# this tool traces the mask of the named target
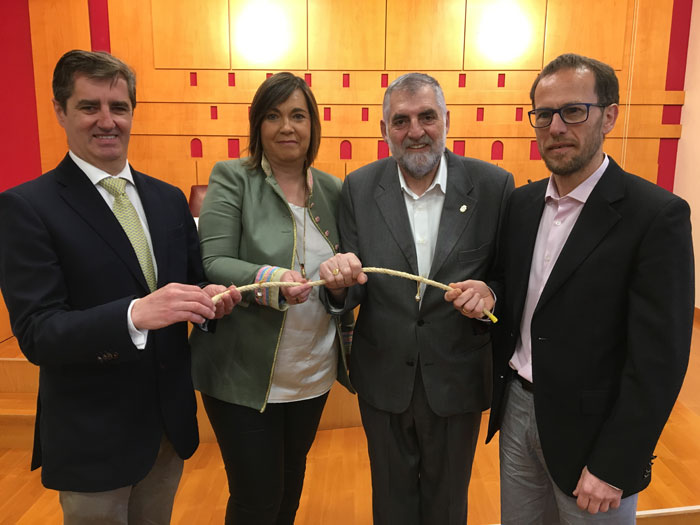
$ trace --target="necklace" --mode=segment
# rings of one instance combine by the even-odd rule
[[[302,207],[303,221],[302,248],[303,258],[299,255],[298,247],[298,243],[295,244],[295,250],[297,258],[299,262],[300,267],[300,271],[302,278],[306,279],[307,277],[305,268],[306,250],[306,218],[308,211],[308,202],[309,198],[307,194],[307,190],[305,186],[305,206]]]

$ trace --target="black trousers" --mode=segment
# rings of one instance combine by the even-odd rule
[[[218,441],[227,475],[230,495],[228,500],[225,525],[293,525],[304,482],[307,454],[313,442],[328,393],[316,398],[297,402],[268,404],[263,413],[251,408],[225,402],[207,395],[202,395],[205,408]]]
[[[420,369],[418,367],[411,403],[405,412],[396,414],[380,410],[358,397],[363,425],[367,439],[371,470],[373,502],[373,525],[465,525],[467,520],[467,504],[468,488],[482,414],[473,412],[442,417],[434,413],[428,403]]]

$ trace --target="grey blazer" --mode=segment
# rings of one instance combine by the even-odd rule
[[[351,380],[361,398],[376,408],[395,413],[406,411],[412,396],[416,367],[420,365],[428,400],[433,411],[442,416],[483,410],[489,407],[491,391],[491,342],[488,323],[465,318],[443,299],[444,291],[428,286],[421,304],[415,301],[416,282],[389,276],[370,274],[368,283],[351,287],[344,306],[346,310],[361,305],[354,333],[350,364]],[[514,186],[512,174],[483,161],[461,157],[447,151],[447,189],[432,266],[429,277],[446,284],[471,278],[484,280],[495,257],[501,219],[508,198]],[[417,256],[395,160],[390,157],[372,163],[348,175],[343,186],[339,211],[339,223],[342,251],[355,253],[365,266],[383,267],[418,274]]]

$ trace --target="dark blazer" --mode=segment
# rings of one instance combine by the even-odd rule
[[[90,492],[114,489],[137,482],[147,474],[156,459],[163,429],[181,457],[191,457],[198,444],[195,400],[190,374],[190,356],[185,323],[149,332],[146,348],[141,351],[132,344],[127,327],[127,308],[132,299],[148,295],[148,288],[131,244],[110,208],[84,173],[66,156],[57,168],[36,179],[0,194],[0,284],[10,315],[13,331],[25,356],[40,367],[39,388],[32,469],[42,465],[42,482],[51,489]],[[132,170],[135,183],[145,210],[157,264],[159,287],[171,282],[197,283],[203,280],[197,233],[184,196],[177,188]]]
[[[625,496],[638,492],[650,483],[652,453],[679,391],[688,362],[694,303],[694,268],[688,206],[685,201],[651,183],[625,172],[611,158],[609,166],[591,193],[553,269],[534,312],[531,326],[535,411],[542,449],[549,471],[560,489],[569,495],[574,491],[584,465],[597,477],[623,490]],[[500,292],[497,308],[501,320],[494,336],[495,382],[488,440],[499,427],[503,413],[506,383],[511,375],[508,363],[519,337],[519,328],[527,291],[533,251],[544,203],[547,179],[516,189],[510,201],[503,229],[500,263],[505,290]]]
[[[416,369],[419,363],[429,403],[434,412],[442,416],[485,410],[489,406],[491,385],[491,343],[488,323],[465,318],[443,299],[444,291],[427,286],[421,305],[415,301],[416,282],[384,275],[370,274],[368,284],[351,287],[344,307],[351,308],[361,305],[354,333],[349,367],[351,380],[361,398],[376,408],[395,413],[406,411],[411,399]],[[513,188],[513,175],[488,163],[447,153],[447,187],[434,256],[429,278],[446,284],[471,278],[484,279],[495,257],[499,228],[507,199]],[[342,251],[356,253],[364,266],[381,267],[418,274],[415,246],[395,160],[390,157],[370,164],[348,175],[343,186],[339,216]]]

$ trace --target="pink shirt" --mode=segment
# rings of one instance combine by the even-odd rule
[[[509,364],[521,376],[531,382],[533,381],[532,364],[531,325],[533,314],[549,276],[576,222],[587,199],[609,164],[607,154],[600,167],[590,176],[567,195],[560,197],[554,180],[551,175],[545,195],[545,206],[540,222],[532,259],[527,294],[520,327],[520,338]]]

